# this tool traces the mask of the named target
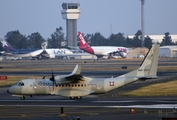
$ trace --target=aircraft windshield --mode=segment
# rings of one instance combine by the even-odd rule
[[[18,85],[19,86],[24,86],[24,83],[23,82],[19,82]]]

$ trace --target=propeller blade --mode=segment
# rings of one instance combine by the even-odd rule
[[[52,71],[52,77],[50,79],[51,81],[55,81],[55,76],[54,78],[53,69]]]
[[[52,78],[51,76],[50,80],[53,81],[53,91],[54,91],[55,79],[54,74],[52,69]]]

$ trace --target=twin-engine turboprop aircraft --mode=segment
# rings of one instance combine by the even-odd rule
[[[25,99],[25,95],[31,95],[29,96],[38,95],[57,95],[65,97],[69,97],[72,99],[80,99],[84,96],[92,94],[101,94],[107,92],[134,82],[138,80],[152,79],[158,77],[156,76],[158,63],[159,49],[160,45],[158,44],[154,44],[149,51],[143,61],[141,65],[138,69],[123,75],[113,78],[96,78],[86,77],[82,75],[81,74],[81,65],[76,65],[74,69],[71,74],[67,75],[54,76],[52,72],[52,77],[49,79],[25,79],[21,80],[9,88],[7,92],[13,95],[18,96],[22,99]]]

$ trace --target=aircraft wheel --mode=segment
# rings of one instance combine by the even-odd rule
[[[25,100],[25,97],[23,96],[20,97],[21,100]]]
[[[78,99],[82,99],[82,96],[77,96],[79,97],[75,97]]]
[[[75,97],[70,97],[71,100],[75,99]]]

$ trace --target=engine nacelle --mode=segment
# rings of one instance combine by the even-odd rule
[[[49,54],[49,58],[55,58],[55,54]]]
[[[122,58],[126,58],[127,57],[127,53],[123,52],[121,52],[119,53]]]
[[[59,75],[61,76],[55,76],[55,81],[56,85],[62,84],[66,84],[71,82],[69,81],[67,81],[66,78],[68,76],[64,75]]]

